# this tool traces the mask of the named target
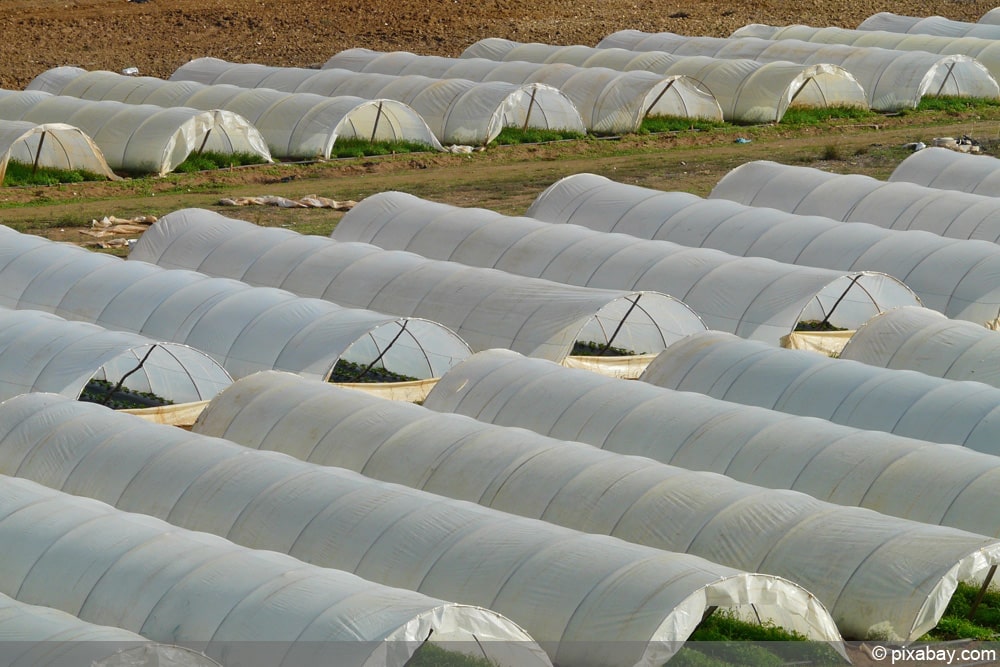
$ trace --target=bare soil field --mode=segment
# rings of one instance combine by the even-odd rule
[[[958,20],[974,21],[996,4],[987,0],[751,0],[644,0],[299,0],[2,0],[0,13],[0,87],[18,89],[47,68],[63,65],[118,71],[135,66],[143,74],[164,78],[193,57],[212,56],[234,61],[286,66],[303,66],[322,62],[339,50],[355,47],[455,56],[476,40],[491,37],[562,44],[594,44],[609,33],[626,28],[696,35],[726,36],[747,23],[787,24],[792,23],[853,28],[870,15],[882,11],[918,16],[937,14]]]

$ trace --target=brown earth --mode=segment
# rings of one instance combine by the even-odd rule
[[[356,47],[455,56],[478,39],[496,37],[561,44],[594,44],[609,33],[628,28],[696,35],[726,36],[747,23],[787,24],[792,23],[853,28],[870,15],[882,11],[918,16],[938,14],[957,20],[974,21],[996,4],[989,0],[747,0],[738,3],[720,0],[367,0],[350,2],[322,0],[3,0],[0,7],[0,88],[19,89],[44,70],[62,65],[118,71],[135,66],[143,74],[165,78],[190,59],[204,56],[282,66],[303,66],[322,62],[341,49]]]

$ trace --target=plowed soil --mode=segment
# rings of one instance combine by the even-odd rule
[[[204,56],[282,66],[303,66],[321,63],[339,50],[355,47],[455,56],[475,41],[488,37],[562,44],[594,44],[606,35],[620,29],[675,32],[690,35],[726,36],[749,22],[781,25],[793,23],[854,28],[867,17],[883,10],[917,17],[938,14],[957,20],[975,21],[996,4],[990,1],[940,0],[746,0],[739,2],[716,0],[376,0],[144,0],[2,0],[0,13],[0,88],[21,89],[36,75],[54,66],[68,65],[116,71],[136,66],[142,74],[166,78],[187,60]]]

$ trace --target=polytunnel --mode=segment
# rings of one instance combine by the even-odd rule
[[[257,129],[239,115],[223,110],[203,111],[185,107],[166,108],[154,105],[133,105],[111,101],[92,101],[35,91],[0,90],[0,119],[27,121],[40,124],[65,123],[76,127],[88,135],[101,150],[110,169],[132,173],[164,175],[174,170],[192,154],[206,151],[255,154],[265,161],[271,161],[266,142]]]
[[[901,15],[888,12],[880,12],[870,16],[857,26],[859,30],[878,30],[892,32],[915,34],[940,35],[952,37],[979,37],[989,39],[1000,39],[1000,27],[986,23],[979,22],[975,23],[949,19],[942,16],[917,17]]]
[[[1000,544],[987,546],[987,538],[923,523],[909,522],[866,510],[831,505],[794,492],[766,490],[711,473],[685,471],[644,458],[614,454],[580,443],[560,441],[520,429],[493,426],[457,414],[439,413],[408,403],[391,401],[277,372],[265,372],[246,378],[214,399],[195,425],[196,432],[225,438],[259,450],[278,451],[319,464],[350,468],[372,478],[389,481],[591,533],[606,534],[656,548],[689,553],[731,567],[785,577],[806,588],[827,606],[844,636],[865,637],[871,627],[889,628],[907,641],[933,627],[957,582],[980,578],[1000,554]],[[837,569],[806,568],[804,549],[839,551],[849,544],[858,561],[847,559]],[[930,545],[920,563],[907,558],[914,544]]]
[[[874,318],[861,327],[842,352],[842,358],[891,369],[906,369],[945,379],[974,381],[1000,388],[1000,333],[973,323],[949,319],[932,310],[909,307],[890,310]]]
[[[695,330],[705,330],[705,324],[684,302],[657,292],[584,288],[449,262],[431,260],[413,253],[386,250],[364,243],[340,243],[328,238],[302,235],[289,229],[261,227],[202,209],[183,209],[162,217],[133,247],[129,257],[168,268],[185,268],[223,277],[284,289],[303,296],[323,298],[338,304],[430,319],[453,329],[474,351],[498,347],[559,361],[573,354],[577,342],[627,350],[631,356],[647,356],[659,352],[671,341]]]
[[[815,417],[862,429],[877,430],[934,442],[956,444],[990,454],[1000,454],[1000,389],[978,382],[944,379],[913,370],[891,369],[841,358],[834,359],[811,352],[779,349],[722,332],[700,332],[672,344],[647,367],[640,379],[660,387],[704,394],[722,400],[761,407],[797,415]]]
[[[440,600],[412,591],[371,582],[348,572],[312,565],[284,554],[244,547],[214,535],[180,528],[152,516],[124,512],[103,502],[58,491],[22,478],[4,477],[0,479],[0,539],[5,544],[4,566],[0,571],[0,592],[20,601],[59,609],[90,623],[113,626],[141,634],[152,641],[195,645],[210,657],[228,664],[305,666],[319,664],[335,654],[337,665],[400,666],[427,638],[468,649],[480,640],[488,656],[509,667],[551,664],[526,632],[509,619],[486,609]],[[40,409],[51,394],[27,394],[14,399],[6,413],[27,401]],[[66,423],[67,415],[57,409],[45,411],[52,421],[42,428],[52,437],[52,426]],[[122,415],[118,416],[181,435],[186,431]],[[96,414],[115,415],[112,411],[89,405]],[[133,489],[126,496],[142,496],[146,489]],[[72,442],[75,433],[62,435]]]
[[[382,98],[397,100],[413,108],[426,122],[440,142],[450,144],[485,145],[494,140],[505,127],[532,128],[586,132],[578,110],[569,98],[553,87],[539,84],[520,85],[501,82],[475,82],[463,79],[441,80],[419,75],[397,76],[359,73],[332,69],[321,70],[231,63],[213,58],[198,58],[178,68],[170,77],[170,81],[191,81],[209,84],[230,84],[246,88],[268,88],[288,92],[312,93],[329,96],[354,96],[371,99]]]
[[[701,83],[717,100],[726,121],[748,123],[778,122],[792,104],[807,106],[867,106],[864,90],[851,74],[839,67],[822,64],[809,66],[790,63],[763,63],[750,60],[730,60],[696,57],[683,58],[664,53],[638,53],[581,46],[560,46],[537,43],[520,43],[498,38],[488,38],[475,43],[463,51],[462,58],[484,58],[497,61],[520,61],[551,64],[570,64],[586,68],[598,68],[625,71],[648,71],[667,76],[685,75]]]
[[[425,145],[436,150],[444,149],[416,110],[398,101],[381,99],[369,100],[351,96],[330,97],[305,93],[286,93],[265,89],[246,89],[229,85],[212,86],[193,82],[173,82],[151,77],[131,77],[107,71],[88,71],[75,67],[59,67],[42,73],[29,83],[25,90],[40,90],[54,94],[93,100],[111,100],[132,104],[150,104],[168,107],[182,106],[205,110],[223,109],[246,118],[261,134],[267,143],[271,154],[283,158],[329,158],[336,141],[342,139],[357,139],[369,142],[384,141],[402,141]]]
[[[948,317],[984,323],[996,320],[1000,311],[1000,245],[984,241],[948,239],[929,232],[891,230],[864,223],[843,223],[828,217],[796,215],[769,208],[754,207],[720,198],[729,188],[727,181],[756,173],[768,176],[758,163],[738,167],[721,180],[708,200],[686,193],[661,191],[618,183],[593,174],[577,174],[556,182],[534,200],[526,215],[542,220],[581,225],[600,231],[621,232],[648,239],[666,240],[689,246],[713,248],[737,255],[764,257],[782,262],[847,271],[875,271],[896,277],[916,293],[924,306],[943,312]]]
[[[981,24],[1000,25],[1000,8],[993,8],[984,13],[977,22]]]
[[[952,239],[979,240],[1000,243],[1000,202],[992,196],[945,190],[904,182],[888,182],[858,174],[840,175],[809,167],[785,165],[769,161],[748,162],[726,175],[712,191],[709,198],[722,198],[757,207],[766,207],[800,215],[818,215],[845,222],[863,222],[894,230],[921,230]],[[931,159],[942,158],[937,164],[942,169],[952,162],[945,153],[956,153],[946,148],[931,153]],[[995,158],[987,158],[984,167],[999,164]]]
[[[71,171],[84,171],[113,180],[118,179],[106,162],[101,151],[89,136],[78,128],[64,123],[54,123],[38,124],[26,121],[0,120],[0,183],[3,182],[8,163],[12,161],[34,167],[45,167]]]
[[[410,251],[427,257],[577,285],[609,289],[653,290],[674,295],[694,310],[709,327],[776,344],[803,322],[821,322],[844,329],[854,329],[886,308],[920,303],[908,288],[887,275],[874,273],[843,274],[835,271],[783,264],[766,259],[737,257],[719,251],[691,248],[663,241],[651,241],[621,234],[604,233],[573,225],[554,225],[526,217],[511,217],[483,209],[457,207],[429,201],[402,192],[384,192],[367,197],[346,213],[330,236],[339,241],[366,242],[387,249]]]
[[[0,663],[7,667],[64,667],[71,664],[105,667],[118,656],[125,655],[132,659],[128,664],[135,667],[154,667],[158,665],[169,665],[179,667],[220,667],[216,661],[191,649],[175,645],[154,643],[135,633],[120,628],[89,623],[65,612],[49,607],[25,604],[0,593]]]
[[[252,287],[239,281],[218,279],[190,271],[169,271],[144,262],[130,261],[0,227],[0,307],[43,310],[67,318],[190,346],[209,354],[235,378],[262,370],[279,369],[337,382],[341,375],[339,362],[379,368],[420,379],[435,378],[471,352],[467,344],[452,331],[435,322],[414,318],[401,318],[365,310],[343,308],[319,299],[304,299],[282,290]]]
[[[877,30],[851,30],[835,27],[813,27],[804,25],[774,26],[752,24],[739,29],[732,34],[733,38],[751,37],[772,40],[797,40],[814,43],[839,44],[862,47],[875,47],[905,51],[921,51],[940,54],[959,54],[974,58],[985,67],[995,79],[1000,75],[1000,44],[994,40],[975,37],[953,37],[902,33]]]
[[[840,642],[840,635],[824,606],[802,587],[780,577],[736,570],[688,554],[667,552],[602,535],[589,534],[370,478],[341,468],[320,466],[274,452],[254,451],[232,442],[170,428],[51,395],[24,395],[0,405],[5,426],[0,441],[0,469],[73,493],[114,502],[119,509],[147,513],[184,528],[215,533],[245,547],[289,554],[313,566],[334,567],[372,581],[493,611],[510,619],[537,640],[556,664],[604,667],[663,664],[680,646],[712,606],[728,607],[751,618],[754,614],[817,640]],[[232,577],[246,576],[238,569],[232,569]]]
[[[27,392],[52,392],[71,398],[105,403],[118,399],[117,393],[124,387],[129,401],[152,406],[167,403],[185,403],[209,400],[232,383],[231,377],[217,362],[203,352],[175,343],[157,341],[135,334],[109,330],[93,324],[66,320],[56,315],[34,310],[11,310],[0,307],[0,401]],[[139,392],[156,394],[152,401]]]
[[[326,62],[323,68],[338,68],[353,71],[401,75],[417,73],[438,78],[458,78],[479,81],[503,81],[513,83],[538,83],[550,85],[562,91],[575,104],[588,130],[597,133],[637,132],[645,118],[662,116],[705,119],[720,122],[724,119],[718,101],[696,81],[684,75],[665,76],[641,71],[623,72],[606,68],[583,68],[565,64],[547,64],[523,62],[500,62],[483,58],[449,58],[441,56],[422,56],[407,52],[382,52],[358,48],[339,52]]]
[[[622,48],[638,51],[668,52],[677,55],[698,55],[719,58],[747,58],[761,62],[786,61],[799,63],[836,65],[851,73],[864,89],[868,105],[874,110],[889,111],[917,107],[924,95],[939,95],[992,98],[1000,97],[1000,86],[984,65],[970,56],[957,54],[943,55],[917,51],[904,51],[875,47],[852,46],[841,44],[819,44],[791,39],[776,41],[751,37],[729,38],[691,37],[668,33],[647,33],[634,30],[623,30],[605,37],[599,44],[599,48]]]
[[[904,182],[917,184],[940,190],[952,190],[994,197],[1000,196],[1000,160],[992,156],[967,154],[945,148],[929,147],[912,154],[900,162],[888,178],[889,182]]]
[[[644,456],[681,468],[719,473],[743,482],[773,489],[792,489],[826,502],[865,508],[893,516],[995,536],[1000,535],[1000,522],[992,510],[1000,496],[1000,458],[961,447],[848,427],[815,418],[797,416],[724,401],[691,392],[673,391],[639,381],[614,379],[501,350],[477,353],[444,375],[423,404],[438,412],[454,412],[493,424],[525,428],[556,438],[584,442],[615,453]],[[806,560],[827,562],[828,550]]]

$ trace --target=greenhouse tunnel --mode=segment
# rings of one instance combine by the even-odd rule
[[[994,40],[1000,38],[1000,26],[987,22],[970,22],[954,20],[941,16],[918,17],[901,15],[890,12],[880,12],[870,16],[858,25],[858,30],[881,30],[898,33],[972,37],[978,37]]]
[[[593,343],[599,357],[616,353],[648,361],[671,341],[696,330],[705,330],[705,323],[682,301],[658,292],[587,288],[422,257],[414,253],[388,250],[364,243],[343,243],[319,236],[302,235],[292,230],[261,227],[202,209],[183,209],[164,216],[140,238],[130,252],[130,261],[152,262],[164,268],[198,270],[212,275],[288,290],[302,296],[327,299],[343,306],[373,309],[402,316],[427,318],[450,328],[476,351],[498,347],[559,361],[575,355],[576,343]]]
[[[925,95],[941,95],[974,98],[997,98],[1000,94],[1000,85],[985,66],[970,56],[959,54],[939,54],[922,51],[905,51],[875,47],[816,43],[797,40],[774,40],[751,37],[691,37],[668,32],[648,33],[637,30],[622,30],[607,36],[598,44],[598,48],[612,48],[728,58],[751,59],[763,62],[793,62],[803,64],[824,64],[828,67],[838,67],[848,71],[864,90],[868,106],[873,110],[887,112],[916,108]]]
[[[109,330],[93,324],[68,320],[42,311],[0,309],[0,401],[27,392],[50,392],[121,408],[155,407],[166,404],[207,401],[232,383],[230,375],[208,355],[184,345],[154,340],[135,334]]]
[[[669,390],[646,383],[606,377],[501,350],[491,350],[474,355],[441,378],[423,404],[432,410],[462,414],[497,425],[523,427],[553,437],[580,441],[617,453],[644,456],[686,469],[720,473],[743,482],[769,488],[800,491],[827,502],[864,508],[912,520],[949,526],[984,535],[1000,536],[1000,521],[990,509],[1000,500],[1000,458],[953,445],[941,444],[728,402],[691,392]]]
[[[78,128],[64,123],[54,123],[38,124],[26,121],[0,120],[0,183],[3,182],[8,163],[15,162],[34,168],[45,167],[68,171],[83,171],[113,180],[118,179],[106,162],[101,151],[89,136]]]
[[[844,636],[865,636],[871,627],[892,627],[895,633],[912,639],[935,625],[957,581],[981,578],[1000,553],[1000,545],[990,538],[818,501],[804,494],[756,487],[716,474],[684,470],[641,457],[615,454],[582,443],[557,440],[525,430],[489,425],[459,414],[440,413],[415,405],[380,398],[278,372],[263,372],[243,379],[211,401],[193,428],[194,432],[227,439],[254,449],[279,452],[321,465],[342,467],[379,479],[588,532],[608,535],[662,549],[690,553],[730,567],[782,576],[806,588],[827,606]],[[805,568],[808,548],[838,550],[847,544],[865,559],[828,569]],[[925,545],[920,561],[907,558],[914,543]]]
[[[992,242],[946,238],[922,230],[893,230],[862,222],[845,223],[829,217],[799,215],[720,198],[728,188],[734,197],[756,192],[757,180],[768,181],[772,172],[753,161],[736,168],[721,179],[708,200],[686,192],[669,192],[616,182],[595,174],[578,174],[561,179],[538,196],[527,211],[527,216],[550,222],[577,224],[596,230],[626,233],[643,238],[670,241],[690,246],[712,248],[737,255],[762,257],[778,261],[849,272],[872,271],[896,277],[915,293],[923,306],[937,310],[949,317],[991,325],[1000,313],[1000,246]],[[742,187],[728,187],[737,180],[743,181]]]
[[[23,602],[53,607],[88,622],[134,631],[153,641],[192,645],[225,665],[279,665],[297,667],[321,664],[323,655],[335,650],[338,664],[347,667],[401,667],[430,635],[486,654],[504,667],[543,666],[552,664],[531,637],[513,621],[487,609],[448,602],[408,590],[378,584],[345,571],[313,565],[281,553],[246,547],[209,533],[181,528],[150,515],[126,512],[83,495],[72,495],[23,478],[0,476],[0,539],[6,546],[0,578],[0,592]],[[128,440],[144,426],[165,430],[175,439],[186,440],[187,432],[100,408],[43,393],[23,395],[0,404],[0,409],[29,402],[37,408],[54,396],[70,413],[44,412],[61,425],[81,423],[72,405],[89,407],[91,412],[129,420],[115,437]],[[104,465],[109,469],[134,458],[127,455]],[[139,489],[126,494],[126,498],[144,493]],[[59,434],[71,443],[74,434]]]
[[[936,311],[924,308],[905,307],[890,310],[873,318],[858,330],[842,351],[842,358],[884,368],[914,370],[931,376],[953,380],[969,380],[1000,388],[1000,335],[997,331],[972,322],[950,319]]]
[[[64,317],[193,347],[212,356],[233,378],[272,368],[330,380],[340,359],[421,379],[437,377],[471,352],[467,344],[446,326],[419,318],[405,318],[357,308],[344,308],[324,300],[303,298],[283,290],[253,287],[235,280],[217,279],[191,271],[167,270],[144,262],[130,261],[67,244],[62,244],[0,226],[0,307],[41,310]],[[347,377],[352,380],[358,371],[350,370]]]
[[[111,169],[128,173],[164,175],[174,170],[192,154],[210,151],[227,154],[242,153],[254,154],[267,163],[272,161],[265,139],[245,118],[225,110],[204,111],[185,107],[164,107],[153,105],[133,105],[112,101],[94,101],[36,91],[20,91],[0,90],[0,119],[29,121],[36,123],[63,122],[77,127],[88,135],[101,150]]]
[[[868,107],[864,89],[846,69],[826,64],[808,65],[785,62],[764,63],[748,59],[737,60],[695,56],[676,56],[665,52],[646,53],[581,46],[563,46],[535,43],[522,43],[496,38],[488,38],[475,43],[463,51],[462,58],[483,58],[501,61],[523,61],[543,63],[564,63],[590,68],[608,68],[624,71],[648,71],[669,75],[685,75],[701,83],[719,102],[725,121],[741,123],[758,123],[779,122],[790,105]]]
[[[215,58],[198,58],[179,67],[170,77],[170,81],[191,81],[208,84],[230,84],[246,88],[267,88],[287,92],[303,92],[331,96],[348,95],[371,99],[386,98],[397,100],[410,106],[420,114],[438,139],[445,144],[486,145],[493,141],[505,127],[561,130],[584,133],[586,129],[579,112],[571,100],[556,88],[540,84],[514,84],[502,82],[476,82],[463,79],[438,79],[417,75],[399,76],[357,73],[344,70],[274,67],[252,64],[231,63]]]
[[[880,312],[893,307],[921,304],[913,292],[893,277],[873,272],[845,273],[732,255],[719,251],[596,231],[574,225],[555,225],[532,218],[507,216],[486,209],[461,207],[429,201],[401,192],[387,191],[364,198],[342,218],[330,236],[338,241],[369,243],[388,250],[408,251],[427,257],[594,288],[654,290],[675,296],[696,311],[709,327],[777,345],[799,328],[852,330]],[[822,335],[814,333],[807,336],[817,344]],[[803,341],[807,334],[796,334],[795,341]]]
[[[671,345],[647,367],[640,379],[654,385],[681,391],[693,391],[726,401],[762,407],[791,414],[814,417],[857,428],[883,431],[934,442],[955,444],[993,455],[1000,455],[1000,390],[981,382],[951,380],[904,368],[907,364],[900,358],[899,368],[883,368],[876,365],[800,351],[775,349],[757,342],[744,340],[721,331],[696,333]]]
[[[921,51],[946,55],[957,54],[973,58],[987,69],[995,80],[1000,74],[1000,41],[975,37],[961,37],[926,35],[913,35],[884,31],[852,30],[834,27],[814,27],[803,25],[775,26],[752,24],[739,29],[733,33],[732,38],[753,37],[775,41],[787,39],[826,44],[840,44],[863,47],[875,47],[903,51]],[[947,81],[937,80],[930,83],[928,93],[933,95],[936,89],[947,89]]]
[[[93,667],[208,667],[221,667],[218,662],[196,651],[177,645],[155,643],[138,634],[116,627],[89,623],[55,608],[24,603],[0,593],[0,663],[7,667],[68,667],[72,665],[89,665]]]
[[[991,196],[946,190],[904,182],[889,182],[858,174],[835,174],[811,167],[784,165],[769,161],[752,161],[726,174],[708,197],[724,199],[756,207],[770,208],[800,215],[818,215],[845,222],[869,223],[892,230],[929,232],[946,238],[1000,243],[1000,201]],[[984,167],[995,166],[999,160],[984,157]],[[937,166],[945,168],[952,162],[943,155]],[[923,149],[932,151],[931,160],[939,154],[933,149]],[[946,149],[937,150],[955,153]]]
[[[907,182],[942,190],[952,190],[994,197],[1000,196],[1000,159],[985,154],[967,154],[941,147],[928,147],[911,155],[899,163],[888,178],[888,182]]]
[[[588,131],[601,134],[636,132],[647,117],[666,117],[700,119],[721,122],[723,117],[718,101],[695,80],[683,75],[668,76],[642,71],[624,72],[607,68],[585,68],[559,63],[502,62],[486,59],[456,58],[417,55],[409,52],[381,52],[357,48],[337,53],[324,63],[324,68],[338,68],[353,71],[401,75],[415,73],[442,78],[460,78],[478,81],[506,81],[512,83],[543,83],[559,89],[571,99],[580,112]]]
[[[433,150],[444,150],[418,112],[401,102],[386,99],[370,100],[352,96],[330,97],[306,93],[290,93],[264,89],[247,89],[229,85],[206,85],[193,82],[169,81],[152,77],[133,77],[106,71],[89,71],[75,67],[58,67],[41,73],[26,86],[26,90],[37,90],[89,100],[110,100],[133,104],[151,104],[165,106],[185,106],[204,110],[224,109],[245,117],[261,134],[267,142],[272,155],[282,158],[330,158],[336,142],[341,139],[358,139],[367,142],[388,142],[401,141],[424,145]]]
[[[283,564],[296,557],[303,585],[311,589],[321,567],[339,567],[343,576],[361,576],[380,586],[392,586],[438,600],[493,610],[493,637],[503,642],[517,636],[498,619],[509,619],[546,649],[554,663],[606,667],[661,664],[677,651],[710,607],[721,606],[765,619],[819,641],[841,642],[840,634],[825,607],[801,586],[779,577],[736,570],[687,554],[663,551],[602,535],[590,534],[369,478],[342,468],[319,466],[274,452],[254,451],[235,443],[175,429],[48,394],[27,394],[0,404],[0,423],[18,425],[0,435],[1,468],[56,488],[115,503],[118,510],[148,513],[143,524],[167,519],[180,530],[204,530]],[[214,626],[198,617],[233,606],[234,601],[203,583],[208,571],[170,590],[179,597],[200,586],[198,599],[216,599],[182,626],[204,633]],[[314,619],[316,610],[291,598],[272,602],[288,606],[282,629],[305,617]],[[216,585],[247,579],[247,572],[216,556],[212,570],[223,578]],[[48,567],[35,565],[21,591],[34,590],[59,559],[43,557]],[[235,607],[259,619],[258,632],[272,633],[262,624],[268,617],[249,604]],[[311,600],[325,604],[340,598],[319,589]],[[13,537],[6,529],[11,522],[0,519],[0,538]],[[157,617],[157,626],[175,625],[178,621]],[[361,627],[377,629],[379,614]],[[52,530],[31,539],[32,543],[50,538]],[[531,644],[507,647],[530,653]],[[155,571],[159,560],[141,565]],[[99,552],[101,558],[112,559],[118,554]],[[249,581],[240,586],[255,589],[260,585]],[[66,524],[79,517],[67,516],[58,523]],[[367,607],[357,600],[354,613]]]

